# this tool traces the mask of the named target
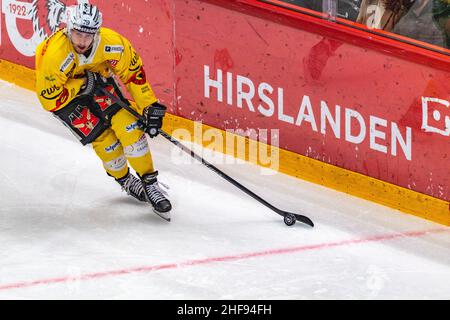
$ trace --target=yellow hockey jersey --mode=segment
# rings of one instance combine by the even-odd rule
[[[136,103],[137,110],[141,115],[144,108],[158,100],[146,78],[141,59],[128,40],[113,30],[105,28],[100,28],[99,35],[95,38],[91,52],[88,57],[77,53],[66,33],[66,29],[59,30],[42,42],[36,49],[36,92],[43,107],[47,110],[52,112],[60,109],[67,105],[78,93],[83,83],[83,78],[86,70],[99,73],[107,78],[114,74],[121,80]]]

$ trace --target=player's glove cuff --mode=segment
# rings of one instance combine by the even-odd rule
[[[163,105],[157,102],[156,102],[151,105],[145,108],[143,112],[143,118],[140,123],[144,130],[151,138],[156,137],[159,133],[159,129],[161,129],[164,116],[167,108]]]
[[[95,91],[96,87],[101,86],[105,84],[105,81],[103,77],[99,74],[94,72],[88,71],[85,72],[86,81],[84,85],[81,88],[79,95],[93,95]]]

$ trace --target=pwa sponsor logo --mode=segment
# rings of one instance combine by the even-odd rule
[[[422,97],[422,129],[426,132],[436,133],[445,136],[450,136],[450,103],[449,101],[432,97]]]
[[[56,85],[53,85],[52,87],[45,89],[41,91],[41,95],[44,99],[49,100],[53,100],[57,98],[61,95],[61,92],[59,92],[61,89],[62,88]],[[55,94],[56,93],[58,94]]]
[[[126,127],[126,132],[130,132],[139,128],[139,125],[137,121],[127,126]]]
[[[107,153],[111,153],[113,152],[119,147],[120,143],[118,140],[116,142],[109,146],[105,148],[105,152]]]

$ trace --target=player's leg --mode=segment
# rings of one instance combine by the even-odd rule
[[[96,153],[101,160],[108,175],[112,176],[121,185],[122,189],[135,198],[141,201],[146,201],[145,194],[141,181],[129,172],[127,160],[124,154],[123,147],[112,129],[106,129],[97,139],[92,142],[92,145]]]
[[[149,146],[144,132],[138,127],[137,119],[125,110],[120,110],[112,119],[111,126],[119,140],[123,146],[124,154],[131,166],[141,178],[147,201],[152,204],[156,211],[160,212],[167,212],[171,210],[171,205],[169,200],[165,197],[158,184],[157,179],[158,172],[154,168],[153,162]]]

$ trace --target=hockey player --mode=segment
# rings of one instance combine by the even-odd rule
[[[144,132],[148,133],[152,139],[161,127],[166,107],[160,104],[146,78],[141,59],[128,40],[112,30],[102,27],[102,15],[96,6],[86,1],[78,4],[69,16],[66,28],[57,31],[38,46],[36,50],[36,92],[43,107],[54,115],[67,126],[83,145],[92,144],[94,150],[102,161],[107,174],[113,177],[128,194],[139,200],[151,203],[155,211],[166,220],[170,220],[171,204],[162,192],[157,181],[158,172],[154,168],[151,153]],[[128,104],[143,116],[144,121],[139,121],[127,111],[119,106],[115,99],[119,99]],[[129,101],[124,98],[115,80],[115,75],[121,80],[132,97],[134,101]],[[128,162],[136,172],[140,179],[129,172]]]

